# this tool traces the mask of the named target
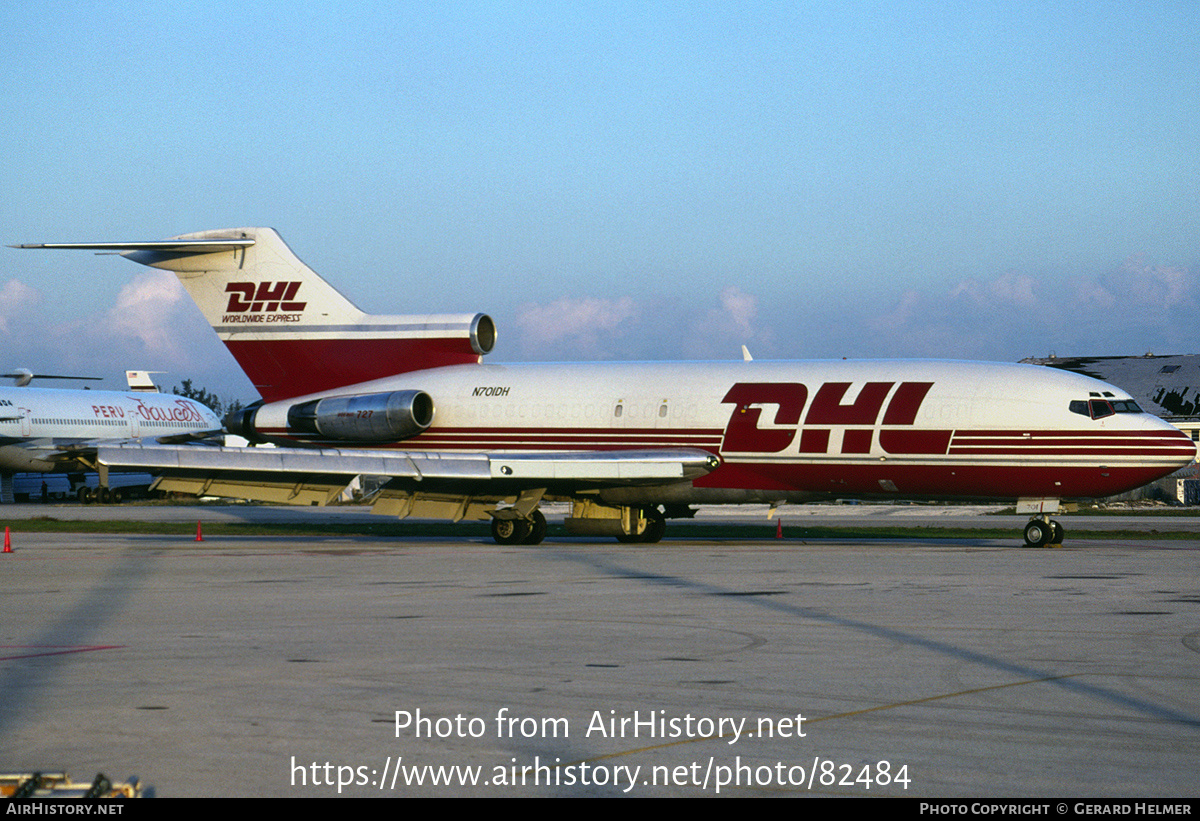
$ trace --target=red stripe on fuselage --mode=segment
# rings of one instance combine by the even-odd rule
[[[1168,473],[1170,468],[1146,466],[1116,467],[1079,467],[1000,465],[903,465],[891,463],[833,464],[800,464],[793,462],[772,462],[756,464],[725,464],[712,473],[693,481],[694,486],[701,488],[796,491],[837,496],[859,496],[907,498],[1014,499],[1020,497],[1074,498],[1109,496],[1142,486]]]
[[[884,451],[893,439],[909,447],[890,452],[910,456],[946,456],[946,442],[952,436],[949,454],[1029,454],[1075,456],[1088,453],[1100,455],[1189,456],[1196,450],[1188,436],[1174,431],[1086,432],[1058,431],[1033,433],[990,431],[974,432],[892,428],[878,430]],[[581,450],[644,447],[650,445],[699,447],[716,452],[723,432],[716,428],[456,427],[434,427],[410,439],[373,446],[378,448],[416,450],[459,449],[529,449],[563,446]],[[761,456],[769,458],[797,458],[828,453],[830,428],[804,428],[798,452],[791,449]],[[852,440],[853,449],[847,453],[866,454],[862,446],[872,428],[846,428],[844,436],[859,434],[862,441]],[[300,436],[294,438],[336,446],[345,442]],[[264,429],[266,435],[289,438],[287,429]],[[809,434],[819,435],[820,448],[804,446]],[[719,451],[736,460],[740,453],[724,447]]]

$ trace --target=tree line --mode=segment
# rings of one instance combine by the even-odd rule
[[[216,394],[198,386],[194,386],[192,379],[184,379],[180,386],[172,387],[172,393],[179,396],[196,401],[208,407],[221,418],[246,406],[241,400],[230,397],[223,400]]]

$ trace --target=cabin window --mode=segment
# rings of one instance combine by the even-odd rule
[[[1090,416],[1087,401],[1083,400],[1074,400],[1069,403],[1069,410],[1074,413],[1086,416]]]

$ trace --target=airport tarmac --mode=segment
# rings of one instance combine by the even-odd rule
[[[700,506],[692,522],[703,524],[737,524],[762,527],[762,535],[773,536],[778,519],[783,521],[785,528],[812,526],[826,527],[849,526],[889,527],[1010,528],[1018,542],[1029,515],[1011,513],[1011,506],[976,504],[853,504],[821,503],[778,506],[772,514],[768,505]],[[43,517],[75,521],[101,521],[131,519],[156,522],[192,523],[201,520],[205,522],[265,524],[336,524],[377,520],[367,506],[293,507],[262,504],[217,502],[196,504],[83,505],[72,502],[51,504],[27,503],[0,506],[0,518],[13,521]],[[1147,532],[1193,531],[1200,527],[1200,515],[1179,515],[1189,509],[1163,506],[1130,510],[1137,515],[1096,515],[1089,513],[1064,512],[1055,514],[1069,533],[1082,530],[1131,530]],[[570,507],[564,503],[545,503],[541,507],[550,523],[561,522]],[[689,520],[670,520],[667,532],[687,524]]]
[[[679,540],[646,546],[554,539],[536,547],[502,547],[483,539],[404,540],[291,537],[182,537],[20,533],[11,554],[0,555],[4,616],[0,639],[0,765],[6,770],[65,770],[78,779],[137,776],[159,796],[821,795],[939,797],[1196,797],[1200,767],[1200,544],[1189,541],[1083,541],[1056,549],[1020,549],[1014,540]]]

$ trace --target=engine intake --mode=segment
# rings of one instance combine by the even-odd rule
[[[433,399],[424,391],[395,391],[397,392],[322,398],[295,405],[288,410],[287,417],[288,429],[300,433],[316,434],[327,438],[359,441],[380,442],[401,440],[423,432],[432,422],[434,411]]]

